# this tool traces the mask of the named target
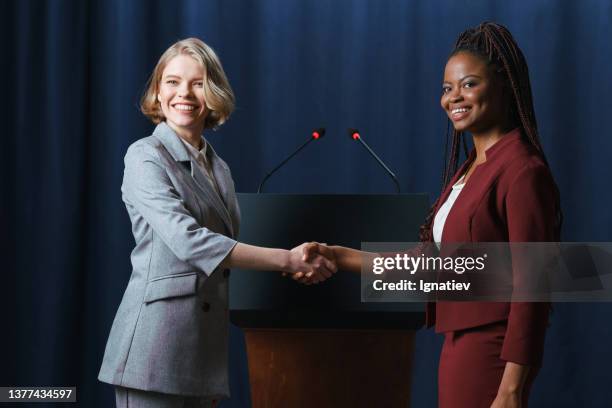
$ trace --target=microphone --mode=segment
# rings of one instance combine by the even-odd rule
[[[256,193],[260,194],[266,181],[278,170],[296,155],[310,143],[321,138],[325,135],[326,129],[324,128],[318,128],[314,129],[311,135],[307,141],[300,146],[290,155],[280,163],[265,176],[259,185]]]
[[[392,179],[395,184],[398,195],[401,191],[400,189],[400,185],[395,175],[374,152],[365,141],[364,141],[359,133],[358,129],[350,128],[349,127],[348,132],[350,137],[354,140],[360,142],[360,143],[387,173]]]

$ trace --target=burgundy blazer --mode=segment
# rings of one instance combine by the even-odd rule
[[[519,129],[514,129],[486,151],[486,162],[477,166],[451,209],[443,229],[442,242],[556,242],[560,240],[559,193],[549,169],[539,152],[530,144],[523,139]],[[540,366],[543,353],[543,346],[550,305],[544,302],[537,303],[515,302],[441,302],[427,304],[427,326],[435,325],[436,332],[454,331],[481,326],[491,323],[507,320],[507,330],[502,349],[501,359],[525,365]],[[467,169],[476,156],[473,151],[443,192],[437,204],[436,213],[449,196],[452,186]]]

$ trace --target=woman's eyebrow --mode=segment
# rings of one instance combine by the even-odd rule
[[[470,77],[479,78],[477,79],[481,79],[483,78],[478,75],[474,74],[469,74],[465,76],[461,78],[460,78],[458,82],[461,82]],[[446,81],[444,81],[443,84],[444,85],[450,84],[450,82]]]

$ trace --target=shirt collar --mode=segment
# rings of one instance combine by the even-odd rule
[[[205,160],[207,160],[207,156],[206,156],[208,145],[206,139],[205,140],[202,136],[202,148],[199,150],[197,149],[189,143],[179,136],[177,134],[177,136],[186,147],[189,153],[190,153],[196,160],[201,153]]]

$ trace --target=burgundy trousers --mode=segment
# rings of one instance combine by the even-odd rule
[[[484,326],[446,333],[439,364],[438,394],[439,408],[489,408],[496,396],[502,377],[506,362],[500,359],[501,351],[507,326],[506,321],[502,321]],[[523,408],[526,408],[531,386],[538,372],[537,368],[532,367],[523,389],[522,400]]]

